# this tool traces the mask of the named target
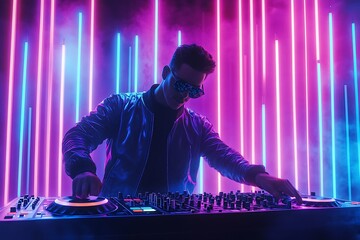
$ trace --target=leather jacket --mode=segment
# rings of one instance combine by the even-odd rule
[[[144,93],[127,93],[113,95],[107,98],[93,111],[65,134],[63,141],[63,153],[66,173],[72,178],[81,173],[88,171],[96,174],[96,167],[89,154],[106,139],[106,149],[107,163],[103,180],[103,184],[100,196],[117,196],[118,192],[134,195],[136,194],[146,165],[153,132],[154,116],[147,106],[144,100]],[[255,174],[266,172],[263,165],[252,165],[237,152],[225,144],[214,130],[212,124],[204,117],[184,107],[182,113],[175,121],[167,139],[167,175],[168,191],[173,192],[177,191],[181,192],[185,190],[192,193],[195,186],[201,156],[204,156],[210,166],[218,170],[222,175],[240,183],[255,185]]]

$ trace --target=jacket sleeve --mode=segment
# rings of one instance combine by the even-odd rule
[[[112,95],[99,104],[94,111],[92,111],[89,115],[82,118],[82,120],[69,130],[65,135],[63,139],[62,145],[63,159],[65,163],[65,168],[66,174],[73,178],[83,172],[91,172],[96,174],[96,166],[91,158],[90,153],[96,149],[98,145],[102,143],[105,139],[109,138],[114,134],[116,134],[116,128],[118,128],[119,124],[123,100],[120,95]]]
[[[224,176],[237,182],[256,186],[255,182],[255,178],[258,173],[266,173],[264,165],[255,165],[251,164],[238,152],[231,148],[223,142],[220,138],[218,133],[214,131],[212,124],[204,117],[203,120],[202,139],[201,148],[202,152],[210,166],[216,169]]]

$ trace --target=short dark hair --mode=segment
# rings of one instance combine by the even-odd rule
[[[212,57],[213,56],[209,53],[202,47],[198,45],[194,44],[186,45],[188,44],[183,44],[177,48],[172,58],[170,63],[170,67],[175,70],[179,69],[182,64],[187,64],[194,69],[201,72],[205,73],[207,75],[213,72],[215,68],[216,64]]]

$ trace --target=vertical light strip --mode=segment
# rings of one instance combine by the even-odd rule
[[[179,29],[178,34],[178,45],[179,47],[182,43],[182,39],[181,32]]]
[[[291,0],[291,47],[292,55],[291,53],[292,63],[292,100],[293,122],[293,133],[294,155],[294,166],[295,182],[295,186],[297,190],[299,188],[298,169],[298,157],[297,150],[298,146],[297,141],[297,116],[296,109],[297,111],[296,102],[296,71],[295,64],[296,66],[295,58],[296,60],[295,53],[295,22],[294,17],[295,19],[294,12],[294,0]]]
[[[316,42],[316,60],[319,61],[320,59],[320,53],[319,36],[319,21],[318,0],[315,0],[315,34],[316,40],[315,38]]]
[[[31,148],[31,136],[32,118],[32,109],[33,108],[29,107],[28,120],[28,134],[27,158],[27,172],[26,177],[27,175],[26,186],[26,192],[29,193],[30,191],[30,170]]]
[[[63,135],[64,115],[64,98],[65,78],[65,44],[62,45],[61,66],[60,94],[59,117],[59,125],[58,146],[58,180],[58,184],[57,188],[58,188],[57,194],[58,196],[62,196],[61,191],[62,193],[62,141]]]
[[[137,92],[138,92],[138,68],[139,56],[138,58],[139,52],[139,38],[137,34],[135,37],[135,51],[134,55],[135,53],[134,59],[135,57],[134,66],[134,91]]]
[[[121,41],[120,37],[120,33],[117,33],[116,44],[117,48],[116,46],[116,93],[119,94],[120,92],[120,66],[121,68],[120,62],[121,58],[120,49]]]
[[[263,85],[266,80],[266,39],[265,22],[266,17],[265,12],[265,0],[262,0],[262,75]]]
[[[34,161],[34,195],[37,196],[38,194],[39,162],[40,140],[40,133],[41,129],[40,125],[41,115],[41,111],[42,107],[41,106],[42,102],[41,98],[42,86],[42,59],[43,45],[44,11],[44,0],[41,0],[40,20],[39,33],[38,57],[37,79],[36,96],[35,130],[35,138]]]
[[[21,191],[22,176],[23,156],[24,131],[25,113],[25,106],[27,78],[27,72],[28,46],[28,42],[25,42],[24,47],[23,69],[22,79],[22,83],[21,104],[20,124],[19,139],[19,148],[18,169],[18,181],[17,196],[20,197]]]
[[[250,0],[250,61],[251,91],[251,163],[254,164],[255,162],[255,111],[255,78],[254,59],[255,57],[254,52],[254,13],[253,0]]]
[[[243,63],[243,38],[242,29],[243,31],[242,22],[242,0],[239,0],[238,2],[239,10],[238,8],[239,14],[239,45],[239,82],[240,80],[239,87],[239,103],[240,107],[239,111],[240,123],[240,135],[239,133],[240,139],[240,151],[243,156],[245,151],[244,144],[244,90]],[[241,184],[241,192],[244,192],[244,184]]]
[[[352,200],[352,196],[351,187],[352,186],[351,181],[351,176],[350,157],[350,146],[349,127],[348,106],[347,87],[347,85],[344,85],[344,91],[345,109],[345,118],[346,136],[346,153],[347,165],[348,183],[348,199],[351,200]]]
[[[358,162],[359,172],[359,177],[360,175],[360,125],[359,106],[359,95],[358,90],[359,92],[358,85],[358,80],[357,61],[356,42],[356,38],[355,23],[352,23],[352,35],[353,63],[354,80],[355,96],[355,103],[356,121],[357,141]]]
[[[204,175],[203,168],[204,162],[203,157],[200,157],[199,172],[199,182],[200,180],[199,187],[199,193],[203,193],[204,191],[204,183],[203,179]]]
[[[128,92],[131,92],[131,87],[132,83],[131,85],[132,73],[132,49],[130,45],[129,50],[128,65]]]
[[[7,115],[6,138],[5,163],[4,186],[4,192],[3,203],[5,206],[8,202],[9,195],[10,175],[10,166],[11,144],[11,139],[12,135],[11,131],[12,127],[13,97],[14,73],[15,51],[16,27],[17,13],[17,0],[13,0],[12,11],[11,37],[10,54],[9,70],[9,74],[8,83],[9,81],[8,90],[8,96]]]
[[[158,78],[157,74],[158,64],[158,0],[155,0],[155,21],[154,25],[155,29],[154,38],[154,83],[157,83],[157,78]]]
[[[221,50],[220,45],[221,47],[220,40],[220,0],[217,0],[217,27],[217,112],[218,132],[220,136],[221,134],[221,80],[220,82],[221,74],[221,60],[220,56]],[[221,190],[221,177],[220,173],[217,174],[218,184],[218,192],[222,191]]]
[[[320,168],[320,192],[321,196],[324,196],[324,187],[323,168],[323,129],[322,110],[322,92],[321,73],[321,68],[320,63],[317,63],[317,75],[318,95],[318,111],[319,131],[319,154],[320,159],[319,157],[320,164],[319,162]]]
[[[50,24],[49,47],[48,64],[47,95],[47,100],[46,123],[46,144],[45,151],[46,149],[45,162],[45,197],[49,197],[50,171],[51,145],[51,132],[52,126],[51,128],[52,118],[52,108],[53,74],[53,62],[54,32],[54,26],[55,4],[55,0],[51,0],[51,7]]]
[[[281,173],[282,169],[281,164],[282,164],[281,157],[281,132],[280,125],[281,127],[280,110],[280,81],[279,62],[279,51],[278,40],[275,40],[275,58],[276,86],[276,122],[277,128],[276,126],[277,134],[277,151],[278,157],[277,161],[278,177],[281,178]]]
[[[80,91],[81,73],[81,58],[82,40],[82,12],[79,12],[78,17],[78,38],[77,65],[77,70],[76,89],[76,121],[77,123],[80,119],[79,120],[80,110]]]
[[[306,152],[307,172],[307,191],[309,196],[311,192],[310,175],[310,157],[309,136],[309,109],[308,84],[308,60],[307,39],[307,23],[306,18],[307,20],[306,7],[306,0],[303,1],[304,17],[304,42],[305,70],[305,78],[306,104]]]
[[[262,104],[262,162],[265,167],[266,167],[266,114],[265,116],[266,112],[265,104]]]
[[[330,57],[330,76],[331,98],[331,131],[332,153],[332,175],[333,193],[333,197],[335,198],[337,197],[336,182],[336,157],[335,138],[335,94],[334,90],[335,86],[334,73],[334,54],[333,47],[334,49],[333,42],[333,28],[332,17],[332,13],[329,13],[329,27]]]
[[[94,16],[95,0],[91,0],[91,22],[90,41],[90,63],[89,72],[89,91],[88,95],[89,107],[89,113],[92,109],[93,93],[93,73],[94,55]]]

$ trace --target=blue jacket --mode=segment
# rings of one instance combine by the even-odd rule
[[[67,132],[63,140],[63,151],[66,173],[72,178],[81,173],[88,171],[96,174],[96,167],[90,156],[91,152],[106,139],[106,146],[107,163],[104,176],[102,189],[100,195],[105,196],[117,196],[118,192],[135,195],[147,162],[153,131],[154,116],[147,106],[144,100],[144,93],[128,93],[110,96],[97,106],[96,110],[91,112],[89,116],[84,117],[78,124]],[[194,189],[201,155],[205,157],[209,165],[219,171],[222,175],[240,183],[255,185],[255,175],[266,171],[263,165],[252,165],[237,152],[225,144],[214,130],[212,124],[204,117],[184,107],[183,111],[175,121],[167,140],[167,190],[173,192],[186,190],[191,193]]]

